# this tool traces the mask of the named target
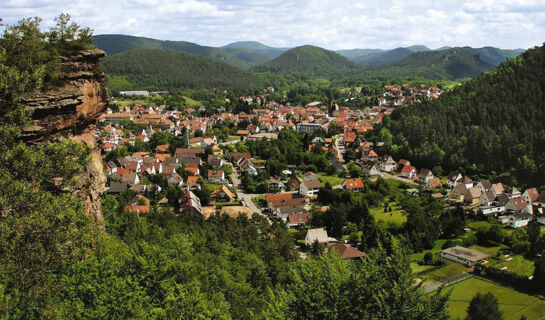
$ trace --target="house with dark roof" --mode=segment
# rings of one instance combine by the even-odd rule
[[[328,251],[335,250],[338,252],[340,258],[343,259],[358,259],[365,256],[365,254],[359,250],[347,244],[342,243],[338,243],[328,247]]]
[[[318,180],[304,180],[300,185],[299,190],[299,194],[304,197],[311,197],[317,195],[317,194],[322,186],[322,183]]]

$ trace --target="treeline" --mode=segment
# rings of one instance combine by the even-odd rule
[[[459,169],[469,174],[484,174],[493,179],[501,179],[506,183],[543,184],[545,177],[545,80],[543,74],[545,67],[545,46],[529,50],[520,57],[504,62],[494,71],[486,73],[443,95],[437,100],[398,109],[389,117],[385,118],[382,126],[372,133],[375,139],[386,141],[382,151],[392,154],[396,157],[409,159],[418,167],[436,168],[436,170],[445,172],[453,169]]]
[[[179,88],[204,88],[245,89],[260,85],[262,80],[255,74],[241,70],[221,62],[214,61],[208,58],[183,52],[158,49],[135,49],[108,57],[104,61],[105,70],[111,76],[121,76],[129,82],[124,85],[129,85],[133,88],[155,90],[163,90]]]

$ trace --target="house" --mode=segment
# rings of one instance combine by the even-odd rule
[[[456,201],[460,202],[464,202],[464,198],[468,190],[464,184],[458,184],[451,192],[451,197]]]
[[[490,190],[482,192],[480,197],[479,200],[479,204],[482,206],[490,206],[493,202],[495,198],[493,191],[489,189]],[[482,190],[480,187],[479,189],[482,191]]]
[[[337,250],[338,254],[341,259],[358,259],[365,256],[365,254],[359,250],[347,244],[341,243],[339,243],[327,248],[329,251],[333,250]]]
[[[271,176],[267,182],[270,191],[271,190],[276,190],[276,191],[284,189],[284,184],[277,179]]]
[[[447,187],[450,189],[455,188],[458,180],[462,179],[462,175],[457,171],[451,171],[447,178]]]
[[[287,220],[289,228],[299,228],[305,225],[312,218],[312,214],[308,213],[300,213],[296,214],[289,214]]]
[[[497,184],[492,184],[492,186],[490,190],[494,193],[495,197],[499,197],[498,196],[503,194],[504,192],[504,188],[502,183],[495,183]]]
[[[202,213],[202,209],[200,199],[191,191],[186,191],[182,193],[182,195],[179,200],[179,213],[193,213],[200,214]]]
[[[403,168],[405,166],[410,166],[411,164],[409,160],[404,159],[400,159],[398,162],[398,167]]]
[[[265,200],[268,204],[273,201],[276,201],[281,200],[283,201],[295,198],[293,193],[268,193],[266,194],[265,195]]]
[[[469,205],[477,205],[479,202],[481,195],[481,190],[477,187],[476,186],[468,189],[464,195],[464,202],[468,204]]]
[[[365,176],[369,177],[371,176],[380,175],[380,169],[379,165],[375,162],[371,161],[366,161],[363,165],[363,169]]]
[[[322,187],[322,183],[318,180],[304,180],[300,185],[299,190],[299,194],[304,197],[311,197],[317,194],[321,187]]]
[[[505,207],[504,206],[492,205],[488,205],[486,206],[482,206],[478,207],[478,212],[482,213],[481,214],[486,216],[493,215],[497,216],[497,215],[501,214],[505,211]]]
[[[391,172],[395,170],[397,166],[397,164],[394,159],[390,156],[389,155],[385,155],[380,162],[380,169],[383,171],[387,172]]]
[[[365,161],[377,161],[378,159],[378,155],[374,150],[370,149],[370,150],[364,152],[362,156],[362,160]]]
[[[530,204],[537,200],[539,198],[539,194],[536,188],[532,188],[525,190],[525,191],[522,196],[525,200],[527,204]]]
[[[187,179],[185,186],[188,191],[197,190],[201,190],[201,187],[199,183],[198,182],[200,178],[200,176],[188,176]]]
[[[122,176],[121,182],[124,182],[131,186],[140,183],[140,179],[137,173],[135,172],[131,172]]]
[[[289,190],[298,190],[301,183],[301,179],[299,178],[295,175],[295,174],[291,176],[286,184]]]
[[[150,200],[141,195],[138,195],[129,201],[127,206],[124,207],[124,211],[146,214],[150,212]]]
[[[361,178],[350,178],[352,179],[347,179],[342,183],[341,187],[345,190],[353,191],[355,192],[359,192],[363,191],[364,188],[364,184]]]
[[[309,229],[307,232],[305,239],[305,245],[308,247],[312,246],[315,242],[317,242],[321,244],[327,244],[331,242],[335,242],[338,241],[334,238],[328,237],[327,231],[323,228],[319,228],[315,229]]]
[[[208,157],[207,161],[210,166],[220,168],[223,166],[223,161],[219,156],[214,154],[210,154]]]
[[[434,176],[431,170],[426,168],[423,168],[418,174],[417,176],[419,180],[420,183],[425,184],[426,184],[428,180],[434,178]]]
[[[417,171],[415,167],[413,166],[404,166],[401,171],[401,176],[408,179],[411,179],[417,176]]]
[[[288,216],[294,214],[301,214],[306,212],[304,205],[284,205],[276,208],[276,215],[284,221],[287,221]]]
[[[174,173],[170,175],[169,174],[167,181],[169,185],[178,186],[182,186],[183,184],[183,179],[178,173]]]
[[[457,247],[453,247],[446,249],[442,250],[440,256],[445,259],[446,259],[460,263],[467,267],[471,267],[484,260],[489,257],[489,255],[478,251],[459,246],[455,246]]]
[[[426,183],[426,189],[429,190],[440,188],[442,185],[440,178],[436,177],[429,179]]]
[[[128,184],[124,182],[111,182],[108,191],[108,193],[115,194],[119,194],[127,191],[128,187]]]
[[[209,170],[208,173],[208,181],[212,182],[213,183],[221,183],[224,181],[225,177],[224,171],[222,170]]]
[[[510,198],[517,198],[522,196],[522,194],[519,190],[514,187],[513,187],[509,189],[505,192]]]
[[[112,174],[117,172],[117,168],[118,170],[116,163],[112,161],[108,161],[107,166],[108,170],[108,174]]]
[[[319,180],[319,178],[315,173],[311,172],[306,172],[304,175],[304,180]]]
[[[515,213],[508,216],[508,225],[512,228],[517,228],[527,226],[530,221],[531,221],[533,216],[531,214],[527,213]]]
[[[215,200],[217,202],[230,202],[235,199],[236,199],[236,196],[227,186],[223,185],[220,188],[211,194],[211,198]]]
[[[542,190],[538,198],[534,201],[534,203],[539,205],[543,207],[545,207],[545,190]]]
[[[505,205],[505,209],[510,211],[517,212],[517,213],[522,211],[522,210],[526,208],[526,200],[521,196],[519,196],[514,198],[510,198],[508,202]]]
[[[250,160],[252,157],[250,153],[231,153],[230,156],[234,163],[238,163],[238,161],[242,158],[247,159],[245,160]]]
[[[490,190],[492,187],[492,183],[488,180],[481,180],[477,185],[477,186],[481,191],[483,193],[490,191]]]
[[[464,184],[467,189],[469,189],[473,187],[473,182],[471,178],[467,176],[463,176],[462,178],[456,181],[456,184]]]

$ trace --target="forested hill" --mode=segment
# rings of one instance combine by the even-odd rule
[[[221,62],[214,61],[208,58],[182,52],[159,49],[139,49],[128,51],[108,57],[104,61],[104,66],[107,74],[116,80],[123,76],[129,83],[123,88],[160,90],[183,87],[190,88],[208,88],[212,87],[238,89],[245,89],[259,84],[260,80],[258,76],[252,73],[241,70]]]
[[[305,45],[289,50],[278,57],[270,61],[255,67],[254,70],[259,71],[264,71],[288,73],[298,73],[316,76],[330,76],[360,70],[362,67],[340,55],[332,51],[326,50],[315,46]]]
[[[433,79],[458,79],[477,76],[483,72],[493,69],[495,65],[490,64],[481,60],[479,55],[473,54],[461,48],[453,48],[448,50],[438,51],[429,51],[417,52],[409,55],[401,60],[388,65],[383,65],[375,67],[376,70],[399,77],[416,76]]]
[[[498,176],[508,183],[543,185],[545,178],[545,46],[529,50],[521,56],[503,63],[496,69],[468,82],[449,93],[442,95],[440,99],[399,109],[383,122],[384,129],[374,132],[386,142],[384,151],[392,153],[398,157],[406,157],[419,167],[434,168],[438,171],[442,170],[460,169],[471,174],[485,174],[494,177]]]
[[[123,35],[98,35],[93,37],[93,44],[97,47],[105,51],[109,56],[136,49],[164,49],[189,53],[207,57],[219,61],[241,68],[247,68],[251,66],[256,59],[258,64],[268,59],[267,56],[256,58],[255,54],[251,54],[249,60],[247,60],[245,54],[249,55],[243,50],[236,50],[226,51],[219,48],[204,46],[185,41],[172,41],[160,40],[148,38]]]

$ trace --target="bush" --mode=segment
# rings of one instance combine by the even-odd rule
[[[516,241],[512,243],[511,249],[514,253],[521,254],[525,254],[529,251],[530,247],[530,242],[528,241]]]

